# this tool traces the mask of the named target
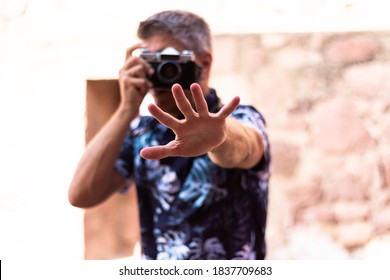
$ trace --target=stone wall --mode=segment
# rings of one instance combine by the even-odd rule
[[[273,168],[270,191],[270,201],[267,238],[269,249],[268,259],[357,258],[390,257],[390,56],[390,33],[386,32],[358,33],[263,34],[228,36],[216,36],[214,42],[216,62],[213,83],[219,90],[220,94],[240,95],[244,101],[253,103],[266,117],[272,146]]]

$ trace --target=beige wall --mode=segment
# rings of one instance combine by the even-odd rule
[[[286,137],[283,125],[293,125],[301,129],[307,124],[301,120],[320,118],[323,111],[329,108],[343,112],[343,103],[324,103],[308,114],[300,112],[291,119],[287,113],[312,104],[312,98],[307,98],[309,86],[325,95],[332,74],[346,75],[346,79],[365,80],[366,76],[353,68],[349,62],[336,67],[323,68],[326,57],[320,50],[330,38],[316,35],[320,31],[390,30],[386,9],[380,1],[271,1],[249,1],[239,7],[236,1],[208,1],[202,6],[194,6],[192,1],[155,1],[142,8],[133,7],[132,1],[118,0],[111,1],[25,0],[2,0],[0,5],[0,119],[2,132],[0,142],[0,216],[2,227],[0,234],[0,256],[19,256],[83,258],[83,211],[70,207],[66,199],[67,188],[75,166],[84,146],[85,80],[92,78],[114,78],[123,60],[125,48],[134,41],[134,31],[138,21],[153,12],[166,8],[186,8],[205,16],[215,32],[215,44],[221,48],[215,55],[214,78],[212,82],[229,97],[238,84],[247,91],[244,101],[253,101],[269,118],[272,138],[276,140],[275,148],[282,158],[286,148],[291,159],[299,158],[301,163],[291,170],[284,171],[289,176],[300,175],[309,180],[316,174],[305,177],[304,166],[312,166],[318,159],[316,145],[311,146],[310,158],[304,158],[307,136],[302,131]],[[359,120],[364,116],[363,126],[375,123],[374,131],[368,131],[369,135],[381,136],[382,120],[377,108],[383,111],[382,100],[358,95],[354,100],[351,116]],[[383,66],[368,63],[377,59],[387,62],[388,34],[381,33],[374,36],[380,47],[369,52],[372,56],[364,60],[369,70],[383,72]],[[294,223],[284,207],[280,217],[273,217],[276,224],[269,232],[288,230]],[[282,90],[275,102],[266,106],[265,94],[259,96],[257,92],[276,92]],[[286,33],[316,32],[306,37],[299,37],[297,44]],[[286,178],[275,176],[274,190],[283,189]],[[347,167],[354,170],[354,160],[363,155],[358,153],[348,157]],[[272,246],[290,244],[288,240],[270,239]],[[279,103],[284,106],[281,114],[275,117],[269,111],[278,110]],[[284,203],[285,195],[282,191],[273,201]],[[309,232],[294,231],[297,241]],[[292,99],[288,96],[292,91],[301,94]],[[378,161],[372,154],[370,160],[374,166]],[[297,257],[290,251],[279,255]],[[253,75],[258,66],[265,70]],[[387,97],[388,91],[381,91],[381,96]],[[353,84],[358,88],[372,86]],[[268,82],[259,84],[253,80]],[[343,72],[348,66],[351,71]],[[366,102],[373,106],[364,107]],[[335,72],[321,72],[336,69]],[[369,200],[370,205],[377,203]]]
[[[289,34],[283,33],[215,36],[215,44],[220,50],[217,55],[217,60],[236,56],[242,59],[225,60],[223,66],[217,63],[213,82],[222,94],[226,92],[242,95],[243,99],[255,105],[266,116],[273,158],[267,238],[269,249],[268,259],[388,258],[390,254],[390,77],[389,45],[390,32],[352,32],[348,33],[319,33]]]

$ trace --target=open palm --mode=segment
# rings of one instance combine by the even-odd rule
[[[234,98],[217,113],[210,113],[203,93],[199,85],[195,84],[191,85],[191,91],[195,104],[196,112],[192,107],[181,86],[176,83],[172,88],[172,92],[177,106],[185,118],[180,120],[161,110],[158,106],[151,104],[148,106],[150,112],[159,122],[172,130],[176,136],[174,140],[165,145],[160,146],[148,147],[141,150],[141,156],[147,159],[160,159],[171,156],[192,157],[198,156],[206,153],[218,146],[226,139],[226,119],[234,110],[238,105],[240,101],[239,97]]]

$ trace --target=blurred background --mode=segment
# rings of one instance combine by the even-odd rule
[[[0,258],[20,258],[103,259],[136,257],[139,252],[136,219],[131,219],[134,209],[127,206],[129,198],[114,198],[110,205],[86,211],[74,208],[67,201],[67,191],[72,175],[85,143],[87,81],[102,81],[115,79],[123,61],[126,48],[136,41],[135,32],[139,22],[151,14],[166,9],[185,9],[198,13],[208,21],[213,31],[214,61],[211,85],[216,88],[225,102],[235,95],[240,95],[243,103],[253,103],[266,117],[272,147],[273,159],[267,238],[269,259],[365,259],[390,258],[390,1],[368,0],[336,0],[254,1],[215,0],[201,1],[177,0],[136,2],[123,0],[0,0]]]

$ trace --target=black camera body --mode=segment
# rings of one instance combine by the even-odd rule
[[[181,85],[183,89],[189,89],[191,84],[199,81],[201,73],[201,68],[195,61],[194,55],[192,51],[186,50],[180,52],[173,48],[167,48],[158,52],[152,52],[145,48],[141,50],[140,57],[142,58],[150,64],[154,70],[154,74],[148,78],[153,84],[153,89],[170,89],[173,84],[177,83]]]

